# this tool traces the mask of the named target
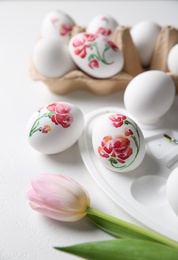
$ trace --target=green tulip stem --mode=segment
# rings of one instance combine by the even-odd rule
[[[101,212],[93,208],[89,207],[87,209],[87,213],[86,217],[93,222],[96,226],[105,231],[117,237],[124,238],[132,238],[143,239],[151,241],[160,243],[176,249],[178,249],[178,242],[172,240],[162,235],[142,227],[138,226],[135,225],[109,215]]]

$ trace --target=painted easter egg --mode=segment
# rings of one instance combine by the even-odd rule
[[[62,39],[66,42],[68,42],[73,28],[75,24],[74,20],[69,15],[62,11],[58,10],[54,11],[53,11],[47,14],[43,21],[42,25],[41,32],[42,37],[49,37],[56,36]]]
[[[80,136],[84,128],[84,117],[80,109],[76,106],[70,103],[64,102],[56,102],[47,105],[42,108],[38,109],[30,118],[27,125],[27,135],[28,141],[32,147],[42,153],[47,154],[53,154],[61,152],[72,146],[76,142]]]
[[[92,142],[94,151],[97,157],[105,167],[112,171],[119,172],[128,172],[133,170],[137,168],[141,163],[145,155],[145,143],[143,135],[140,129],[136,123],[130,118],[125,115],[121,114],[113,113],[108,113],[101,116],[94,125],[92,135]]]
[[[71,56],[78,67],[85,72],[91,76],[98,78],[108,78],[113,76],[118,73],[122,70],[124,64],[124,60],[122,52],[118,48],[113,42],[109,40],[105,37],[101,35],[84,33],[80,33],[72,37],[69,43],[69,49]]]
[[[89,22],[87,27],[86,30],[87,33],[97,34],[101,34],[109,38],[111,38],[115,30],[118,25],[118,23],[115,18],[110,15],[106,15],[103,14],[99,15],[98,15],[92,18],[93,19]]]

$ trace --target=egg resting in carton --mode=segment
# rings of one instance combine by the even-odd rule
[[[79,69],[72,71],[68,73],[62,77],[56,78],[51,78],[41,75],[31,63],[30,68],[30,75],[33,80],[39,80],[48,86],[49,90],[54,93],[60,95],[66,94],[70,92],[75,90],[82,89],[90,91],[95,94],[100,95],[106,95],[112,93],[116,91],[124,91],[130,81],[137,75],[147,70],[160,70],[170,75],[174,82],[176,87],[176,94],[178,94],[178,75],[169,72],[167,65],[167,59],[169,52],[174,45],[178,43],[178,29],[174,27],[170,26],[166,26],[162,27],[157,39],[153,53],[150,66],[146,69],[142,67],[138,52],[132,40],[130,33],[130,28],[126,26],[118,26],[115,30],[113,35],[112,40],[118,47],[122,52],[124,56],[124,65],[123,70],[114,76],[106,79],[98,79],[90,76],[85,73]],[[82,32],[85,32],[85,28],[79,26],[75,26],[72,32],[72,36]]]

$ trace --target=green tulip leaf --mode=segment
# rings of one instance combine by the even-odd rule
[[[92,222],[99,228],[113,236],[119,238],[124,238],[137,239],[141,239],[153,241],[155,242],[155,240],[139,232],[136,231],[138,230],[133,230],[128,228],[124,225],[122,225],[122,221],[120,224],[112,222],[113,221],[107,221],[104,219],[100,218],[97,216],[88,214],[86,217]]]
[[[108,215],[90,207],[87,208],[87,213],[86,218],[88,219],[95,225],[102,230],[110,234],[115,237],[120,238],[138,239],[150,241],[155,242],[169,246],[178,250],[178,242],[177,242],[162,235],[145,228],[138,226],[135,225],[120,219],[118,219],[109,215]]]
[[[115,240],[92,242],[75,245],[70,246],[66,247],[55,247],[55,249],[81,257],[85,259],[92,260],[106,260],[110,259],[115,260],[159,260],[178,260],[178,250],[173,248],[156,243],[148,241],[133,239],[115,239]]]

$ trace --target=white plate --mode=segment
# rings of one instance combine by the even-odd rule
[[[167,179],[171,171],[170,167],[178,161],[178,146],[171,143],[163,136],[163,132],[155,135],[152,133],[149,137],[145,138],[147,144],[146,155],[141,165],[133,171],[125,173],[119,173],[113,172],[105,168],[95,155],[92,145],[92,133],[93,125],[99,116],[108,112],[115,112],[129,116],[127,112],[123,109],[108,107],[95,110],[86,115],[86,123],[84,131],[78,142],[81,155],[84,163],[93,178],[110,197],[115,202],[136,219],[149,228],[168,237],[178,241],[178,218],[170,207],[167,200],[165,188]],[[166,133],[174,135],[173,131],[166,131]],[[143,128],[142,131],[144,135]]]

